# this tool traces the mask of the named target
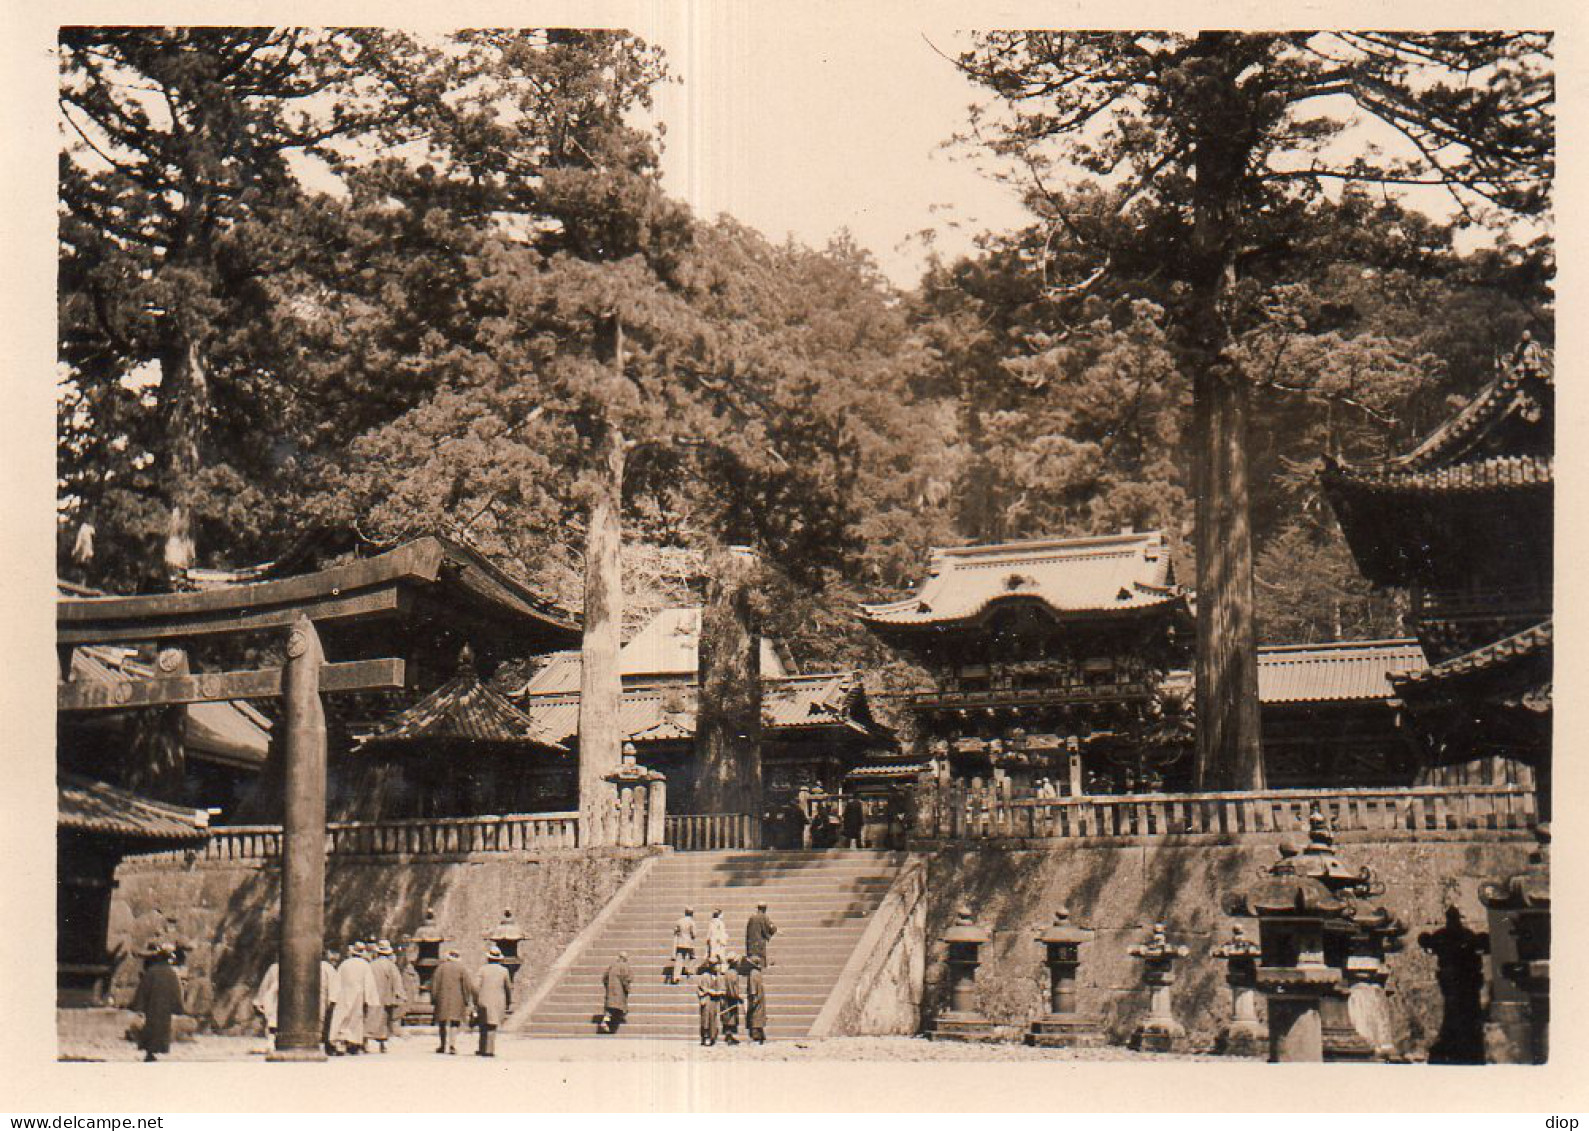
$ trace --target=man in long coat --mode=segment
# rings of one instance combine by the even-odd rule
[[[712,963],[706,962],[700,966],[696,984],[700,1013],[700,1036],[702,1046],[715,1045],[720,1029],[720,1015],[723,993],[723,986],[721,977]]]
[[[767,913],[767,903],[758,903],[756,913],[748,919],[746,929],[746,944],[745,949],[747,957],[761,957],[763,969],[768,965],[768,942],[772,936],[776,934],[776,928]]]
[[[475,982],[477,1022],[479,1027],[479,1056],[495,1056],[495,1032],[503,1022],[512,1006],[511,976],[504,962],[504,953],[494,944],[488,952],[487,963],[479,972]]]
[[[738,1043],[737,1035],[741,1015],[742,989],[738,966],[738,956],[729,953],[718,965],[724,992],[721,1009],[721,1024],[725,1043],[732,1045]]]
[[[681,971],[687,974],[693,964],[696,946],[696,925],[693,915],[693,908],[686,907],[682,916],[675,924],[673,930],[673,957],[668,980],[673,984],[678,984]]]
[[[631,980],[631,974],[626,953],[621,952],[603,975],[604,999],[604,1016],[597,1030],[606,1033],[615,1033],[626,1017]]]
[[[765,986],[761,958],[753,956],[747,959],[747,972],[745,980],[746,1025],[751,1040],[758,1044],[765,1044],[766,1010]]]
[[[473,987],[469,975],[459,959],[459,951],[449,948],[445,957],[436,967],[432,975],[431,992],[434,1015],[439,1037],[438,1053],[456,1054],[456,1036],[454,1030],[467,1022],[473,999]]]
[[[327,947],[321,963],[319,984],[322,1045],[327,1055],[332,1055],[335,1050],[332,1040],[332,1027],[337,999],[337,964],[338,953],[335,947]]]
[[[265,1051],[268,1055],[274,1048],[274,1039],[278,1026],[279,984],[279,963],[274,962],[268,967],[253,1001],[254,1010],[263,1018],[267,1035],[267,1042]]]
[[[376,945],[376,956],[370,963],[379,991],[379,1000],[368,1006],[366,1022],[369,1038],[378,1042],[382,1053],[387,1052],[387,1041],[395,1036],[398,1013],[407,996],[402,975],[395,961],[395,952],[389,940],[380,940]]]
[[[366,1049],[366,1017],[369,1006],[380,1001],[380,990],[361,943],[355,943],[350,946],[348,956],[337,970],[337,999],[332,1020],[332,1042],[347,1054],[363,1053]]]
[[[728,948],[728,932],[726,922],[723,918],[722,909],[714,909],[708,924],[707,939],[707,960],[713,962],[719,961],[725,958]]]
[[[158,1054],[169,1054],[172,1036],[172,1017],[185,1013],[181,982],[171,963],[172,953],[168,948],[160,947],[153,953],[145,966],[130,1008],[144,1016],[137,1043],[144,1051],[146,1062],[156,1061]]]

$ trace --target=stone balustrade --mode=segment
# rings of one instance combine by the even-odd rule
[[[665,823],[665,842],[680,851],[705,851],[721,849],[755,849],[761,846],[761,821],[750,814],[668,814]]]
[[[1517,786],[1470,786],[1048,797],[1018,796],[1006,789],[977,782],[929,782],[918,790],[913,835],[922,840],[1149,838],[1204,834],[1222,835],[1306,833],[1310,809],[1318,808],[1340,832],[1391,832],[1412,837],[1447,830],[1527,830],[1538,823],[1534,790]]]

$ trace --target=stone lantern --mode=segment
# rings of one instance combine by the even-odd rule
[[[509,908],[504,910],[501,922],[491,930],[485,933],[483,937],[500,949],[504,957],[501,963],[508,971],[510,982],[514,982],[524,959],[519,954],[519,946],[526,936],[514,917],[513,910]]]
[[[1026,1044],[1047,1047],[1084,1047],[1101,1043],[1100,1025],[1095,1018],[1082,1016],[1077,1009],[1077,980],[1080,946],[1091,939],[1094,931],[1070,924],[1068,908],[1062,907],[1056,911],[1053,924],[1036,937],[1045,946],[1045,961],[1050,975],[1050,1012],[1033,1022],[1026,1036]]]
[[[1366,1060],[1374,1057],[1374,1047],[1355,1030],[1347,1006],[1345,966],[1353,937],[1359,929],[1354,897],[1381,893],[1368,868],[1352,871],[1337,858],[1327,820],[1316,808],[1310,815],[1309,843],[1303,849],[1282,845],[1280,861],[1264,870],[1266,877],[1253,889],[1225,902],[1228,913],[1258,918],[1261,953],[1256,985],[1268,1001],[1270,1061]],[[1381,909],[1372,920],[1384,931],[1393,920]]]
[[[940,1013],[927,1035],[931,1038],[968,1041],[985,1041],[994,1039],[993,1025],[976,1007],[975,982],[982,946],[991,940],[992,932],[975,924],[970,909],[962,906],[958,911],[956,921],[939,940],[947,947],[947,961],[951,986],[951,1002],[949,1010]]]
[[[421,992],[428,1001],[430,985],[436,967],[440,961],[440,953],[445,937],[436,921],[435,910],[427,908],[423,924],[413,932],[411,940],[415,948],[414,967],[419,980]]]
[[[1349,1019],[1355,1031],[1367,1042],[1377,1059],[1392,1059],[1398,1057],[1389,1007],[1387,955],[1400,950],[1407,928],[1382,907],[1356,916],[1355,930],[1348,938],[1344,972],[1348,995],[1347,1003]]]
[[[1175,980],[1173,963],[1190,955],[1188,947],[1168,943],[1164,923],[1154,923],[1149,941],[1131,947],[1128,953],[1144,962],[1144,983],[1151,992],[1149,1011],[1132,1036],[1132,1044],[1144,1051],[1159,1052],[1173,1051],[1176,1043],[1184,1034],[1184,1030],[1173,1014],[1170,989]]]
[[[1211,955],[1228,963],[1226,980],[1232,991],[1232,1021],[1221,1036],[1221,1051],[1234,1056],[1261,1056],[1265,1041],[1265,1033],[1257,1014],[1257,968],[1262,949],[1257,942],[1247,936],[1242,925],[1236,924],[1228,941],[1212,950]]]
[[[1523,872],[1479,886],[1479,898],[1487,910],[1492,973],[1489,1016],[1485,1028],[1486,1059],[1496,1063],[1546,1063],[1548,1055],[1550,938],[1549,825],[1542,824],[1536,832],[1540,843]]]

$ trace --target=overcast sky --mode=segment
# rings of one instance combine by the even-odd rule
[[[845,227],[899,286],[918,283],[928,249],[913,235],[928,226],[936,230],[939,252],[950,256],[969,250],[975,231],[1015,227],[1026,217],[1012,189],[978,174],[970,154],[944,151],[940,145],[967,122],[966,109],[978,93],[932,45],[951,57],[958,47],[953,26],[923,27],[895,19],[867,17],[853,9],[841,22],[806,18],[786,5],[730,5],[709,2],[676,8],[633,30],[665,49],[672,72],[680,81],[659,93],[657,115],[666,128],[664,175],[669,191],[687,200],[704,219],[725,212],[776,240],[789,235],[817,247]]]

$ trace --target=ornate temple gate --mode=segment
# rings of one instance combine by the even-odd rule
[[[273,1060],[321,1059],[320,961],[324,940],[327,742],[322,694],[404,688],[415,675],[404,659],[380,658],[327,664],[317,623],[332,626],[346,642],[386,647],[416,625],[432,634],[439,625],[470,640],[480,652],[571,643],[578,629],[472,550],[429,536],[375,557],[307,575],[201,591],[129,597],[66,598],[57,603],[57,641],[64,681],[57,685],[59,713],[130,709],[281,696],[284,700],[285,821],[283,826],[279,1028]],[[154,642],[164,644],[153,679],[135,684],[95,685],[65,681],[73,646]],[[184,645],[287,629],[284,667],[228,672],[190,673]]]

